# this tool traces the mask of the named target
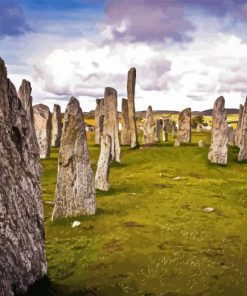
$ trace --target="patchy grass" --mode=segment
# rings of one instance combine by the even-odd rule
[[[247,198],[247,165],[236,162],[238,149],[230,147],[229,165],[225,167],[210,164],[207,160],[208,147],[198,148],[196,143],[202,138],[209,144],[209,133],[194,133],[192,144],[174,148],[171,142],[159,144],[152,148],[131,150],[127,147],[122,148],[122,164],[112,164],[110,176],[111,189],[107,193],[97,192],[97,216],[75,218],[82,222],[78,228],[72,229],[71,224],[76,219],[65,219],[54,223],[50,221],[53,206],[45,204],[46,249],[48,264],[48,274],[55,295],[103,295],[107,296],[136,295],[154,296],[203,295],[245,296],[247,289],[247,234],[246,230]],[[58,150],[54,149],[50,160],[41,161],[44,169],[43,186],[43,200],[53,200],[56,180]],[[92,164],[95,171],[100,147],[93,144],[93,134],[89,134],[88,138]],[[204,207],[213,207],[214,211],[210,214],[203,211]]]

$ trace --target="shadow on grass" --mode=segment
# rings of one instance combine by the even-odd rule
[[[16,296],[99,296],[101,295],[97,290],[96,288],[90,288],[88,289],[84,288],[77,291],[72,292],[68,291],[67,287],[62,285],[56,286],[51,282],[47,276],[45,276],[45,277],[29,287],[28,291],[26,294],[18,295]]]

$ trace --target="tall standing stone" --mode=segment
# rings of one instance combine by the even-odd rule
[[[213,110],[212,119],[212,133],[211,144],[208,156],[209,161],[213,163],[223,164],[227,164],[228,144],[228,135],[227,112],[225,109],[225,100],[223,96],[221,96],[215,101]]]
[[[59,147],[60,145],[60,141],[62,133],[62,119],[61,108],[59,105],[55,104],[54,104],[52,116],[52,122],[51,139],[51,146],[55,147]]]
[[[178,141],[181,143],[190,143],[191,141],[191,110],[190,108],[186,108],[179,114],[178,131],[177,138],[178,136]]]
[[[34,126],[39,147],[40,153],[40,158],[43,159],[48,158],[50,157],[51,139],[51,114],[48,106],[47,106],[43,104],[38,104],[33,107],[34,119]]]
[[[242,117],[241,127],[240,136],[239,146],[240,148],[238,156],[238,160],[241,161],[242,161],[247,159],[247,97],[243,108]]]
[[[18,98],[16,90],[13,84],[7,77],[7,72],[3,61],[0,57],[0,169],[0,296],[9,296],[25,293],[30,285],[43,277],[46,273],[47,269],[44,250],[44,220],[41,196],[41,181],[42,169],[39,163],[39,152],[36,138],[32,124],[28,117],[29,116]]]
[[[33,112],[32,103],[33,99],[31,95],[32,90],[30,82],[24,79],[23,80],[18,92],[18,96],[20,100],[22,103],[24,110],[26,110],[27,114],[27,118],[33,123]]]
[[[121,151],[119,139],[119,126],[118,122],[117,103],[117,92],[115,89],[108,87],[105,88],[104,99],[104,128],[103,135],[110,135],[112,144],[111,151],[112,160],[114,160],[120,163]]]
[[[242,118],[244,106],[241,104],[240,103],[239,111],[239,115],[237,127],[235,135],[235,145],[239,147],[240,147],[241,133],[241,128]]]
[[[108,134],[101,138],[101,148],[100,155],[98,161],[96,174],[95,179],[95,188],[104,191],[108,191],[110,187],[109,181],[109,177],[111,158],[111,138]]]
[[[52,220],[65,217],[69,217],[81,215],[91,215],[96,213],[96,199],[94,177],[90,162],[89,153],[87,145],[86,134],[83,114],[79,102],[76,98],[72,97],[67,106],[64,117],[64,122],[59,153],[57,183],[55,197],[55,205],[52,216]]]
[[[130,131],[131,143],[131,147],[134,148],[139,146],[138,141],[138,137],[136,121],[135,112],[135,95],[136,75],[136,70],[135,68],[131,68],[128,72],[127,83],[127,89],[128,103],[129,117]]]
[[[128,99],[122,99],[122,115],[121,113],[122,121],[122,127],[121,140],[121,144],[124,145],[130,145],[131,143],[130,127],[129,120]]]
[[[155,135],[155,140],[158,144],[160,141],[161,126],[160,119],[156,119],[155,124],[156,122]]]
[[[153,119],[152,108],[153,107],[149,106],[146,113],[146,117],[143,128],[143,144],[146,145],[154,144],[155,142],[155,124]]]
[[[97,99],[96,101],[95,118],[95,144],[100,144],[100,140],[103,133],[104,121],[104,100],[103,98],[101,99]]]
[[[163,137],[163,141],[166,142],[168,141],[168,120],[163,120],[162,133]]]

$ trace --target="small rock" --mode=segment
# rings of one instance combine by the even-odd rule
[[[180,141],[176,139],[174,145],[174,147],[180,147]]]
[[[198,147],[202,148],[205,147],[205,143],[204,140],[200,140],[198,143]]]
[[[210,207],[207,207],[202,209],[204,212],[208,212],[209,213],[214,211],[214,208]]]
[[[174,180],[178,180],[185,179],[185,177],[181,177],[179,176],[172,179]]]
[[[74,221],[72,224],[72,228],[74,228],[80,226],[81,223],[78,221]]]
[[[131,193],[132,196],[136,196],[136,193]]]

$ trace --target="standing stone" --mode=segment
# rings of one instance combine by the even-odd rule
[[[111,148],[112,144],[111,142],[111,138],[109,135],[105,135],[101,140],[101,149],[99,159],[98,161],[96,174],[95,179],[95,188],[103,191],[108,191],[110,187],[109,181],[109,177],[111,158]]]
[[[52,220],[65,217],[69,217],[81,215],[91,215],[96,213],[96,197],[93,172],[91,166],[87,144],[85,127],[83,114],[79,102],[76,98],[72,97],[67,106],[64,117],[64,122],[59,153],[57,183],[55,197],[55,205],[52,216]]]
[[[47,271],[44,249],[44,220],[41,196],[41,181],[42,169],[39,163],[39,152],[36,138],[32,124],[28,117],[29,116],[18,98],[16,90],[13,84],[7,77],[7,72],[3,61],[0,57],[0,164],[0,296],[9,296],[25,293],[30,285],[44,277]]]
[[[176,138],[177,129],[176,124],[175,122],[172,122],[172,137],[175,138]]]
[[[42,104],[38,104],[33,107],[34,117],[34,126],[39,147],[40,153],[40,158],[43,159],[48,158],[50,157],[51,139],[51,114],[49,109],[48,106]]]
[[[168,120],[163,120],[162,135],[163,133],[163,141],[166,142],[168,141]]]
[[[52,117],[52,123],[51,140],[51,145],[54,147],[59,147],[60,145],[60,141],[62,133],[62,119],[61,108],[59,105],[55,104],[54,105]]]
[[[235,146],[235,129],[234,131],[233,127],[228,127],[227,133],[228,137],[228,144],[232,146]]]
[[[181,144],[177,138],[174,143],[174,147],[180,147],[181,145]]]
[[[128,100],[126,99],[122,99],[122,127],[121,140],[121,144],[124,145],[130,145],[131,143],[130,132],[129,115],[128,104]]]
[[[179,116],[178,131],[178,139],[180,143],[190,143],[191,141],[191,110],[192,109],[188,108],[182,111]]]
[[[156,143],[159,143],[160,142],[160,138],[161,126],[160,119],[156,119],[156,120],[155,124],[156,122],[155,133],[155,139]]]
[[[155,124],[153,119],[152,108],[153,107],[149,106],[147,111],[146,113],[146,117],[143,128],[143,144],[146,145],[154,144],[155,142]]]
[[[117,92],[115,89],[108,87],[105,88],[104,101],[104,128],[103,135],[110,135],[112,144],[111,150],[112,160],[114,160],[118,162],[120,162],[121,151],[119,139],[119,126],[118,122],[117,103]]]
[[[100,144],[100,140],[103,133],[104,121],[104,100],[103,98],[101,99],[97,99],[96,101],[95,118],[95,144]]]
[[[33,114],[32,103],[33,99],[31,95],[32,90],[30,82],[24,79],[23,80],[18,92],[18,96],[20,100],[22,103],[24,110],[26,110],[27,114],[27,118],[33,123]]]
[[[225,109],[225,100],[223,96],[221,96],[215,101],[214,106],[212,117],[212,133],[211,144],[208,156],[209,161],[213,163],[223,164],[227,164],[228,144],[228,135],[227,112]]]
[[[241,126],[242,120],[243,110],[244,108],[242,104],[240,104],[239,111],[239,117],[236,131],[235,138],[235,145],[239,147],[240,147],[241,133]]]
[[[128,72],[127,83],[127,92],[128,100],[129,118],[130,130],[131,144],[131,148],[135,148],[139,146],[138,139],[137,127],[136,123],[135,112],[135,94],[136,74],[136,70],[135,68],[131,68]]]
[[[240,150],[238,156],[238,160],[241,161],[246,160],[247,158],[247,97],[243,108],[242,117],[241,127],[240,136],[240,144],[239,142]]]

